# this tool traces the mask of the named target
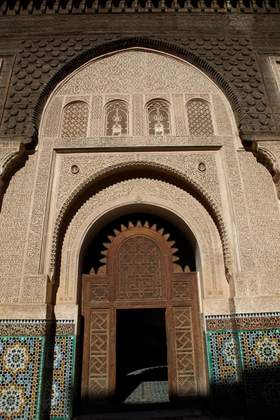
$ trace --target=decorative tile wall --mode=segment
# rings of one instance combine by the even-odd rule
[[[56,323],[36,320],[24,321],[8,321],[0,321],[0,420],[19,420],[40,419],[43,413],[49,415],[50,420],[70,420],[72,416],[72,408],[74,396],[74,385],[76,342],[73,321],[60,321]],[[239,407],[245,405],[248,412],[265,410],[266,418],[272,413],[279,413],[280,389],[280,313],[268,314],[243,314],[232,316],[216,316],[206,317],[206,336],[209,377],[213,395],[220,401],[224,401],[227,406]]]
[[[238,399],[238,404],[246,403],[246,409],[249,413],[256,412],[265,412],[266,416],[275,414],[279,410],[280,390],[280,313],[271,313],[269,314],[242,314],[234,316],[216,316],[206,317],[207,333],[207,347],[209,374],[213,396],[228,393],[235,404]]]
[[[41,320],[0,320],[0,420],[21,420],[40,419],[43,414],[53,419],[72,419],[73,388],[75,349],[74,326],[73,321],[60,321],[56,322]],[[48,402],[47,394],[52,399]]]
[[[74,378],[75,344],[75,337],[71,336],[57,336],[55,340],[54,352],[54,356],[52,388],[51,409],[51,419],[71,419],[74,387]]]
[[[40,407],[41,385],[41,377],[43,357],[44,337],[1,337],[0,346],[0,419],[39,419]]]

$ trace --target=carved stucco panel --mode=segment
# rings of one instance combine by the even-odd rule
[[[19,153],[20,149],[20,145],[18,142],[14,142],[9,140],[10,141],[1,141],[0,144],[0,177],[4,175],[5,172],[7,167],[12,159]],[[1,194],[1,190],[0,188],[0,192]]]
[[[218,92],[218,90],[212,81],[201,72],[191,65],[182,61],[166,55],[158,53],[140,50],[128,50],[117,54],[106,56],[101,59],[93,61],[74,74],[59,90],[59,94],[87,94],[90,92],[100,93],[121,94],[125,92],[136,93],[140,92],[150,94],[152,86],[152,91],[155,95],[169,91],[174,91],[181,92],[184,90],[189,93],[200,93]]]
[[[205,280],[202,287],[203,296],[225,296],[228,292],[228,286],[225,277],[221,241],[215,224],[203,206],[188,193],[174,186],[161,181],[140,178],[126,181],[111,186],[92,197],[81,207],[72,220],[67,231],[63,245],[59,294],[58,301],[63,302],[74,302],[76,298],[76,285],[78,274],[78,258],[82,240],[86,232],[95,221],[106,212],[124,205],[139,203],[158,206],[178,213],[194,232],[200,246],[202,265],[202,275]]]
[[[271,176],[264,166],[258,163],[252,154],[243,152],[239,154],[239,158],[246,195],[247,208],[251,232],[254,255],[255,255],[256,267],[260,281],[262,295],[269,295],[280,294],[280,285],[279,281],[280,265],[280,247],[275,244],[280,244],[280,222],[279,203],[275,193],[275,187]]]
[[[59,177],[56,202],[56,207],[58,211],[63,203],[75,188],[79,186],[83,180],[103,169],[122,163],[140,160],[154,163],[164,164],[181,172],[187,175],[204,187],[215,200],[217,203],[221,203],[221,196],[215,160],[215,152],[183,152],[179,155],[176,153],[148,153],[141,152],[137,153],[93,153],[90,155],[85,153],[75,154],[63,154],[59,155],[60,167],[56,169],[60,172]],[[79,168],[79,172],[74,174],[70,171],[74,164]]]
[[[173,109],[175,121],[175,131],[177,136],[185,136],[187,135],[186,122],[186,109],[184,101],[184,97],[183,94],[173,94],[172,97]]]
[[[143,95],[141,94],[134,94],[132,100],[132,116],[133,124],[132,122],[133,129],[132,131],[134,136],[143,136],[144,134],[144,119],[145,117],[144,112]]]
[[[235,238],[238,255],[237,265],[239,266],[235,284],[235,291],[237,296],[244,296],[252,294],[254,295],[258,294],[259,283],[255,263],[255,258],[252,247],[252,239],[248,216],[248,210],[246,204],[246,193],[242,182],[241,171],[239,165],[238,156],[234,153],[234,149],[232,145],[228,144],[225,148],[225,158],[227,165],[225,168],[225,176],[227,177],[230,190],[232,212],[235,223],[233,227],[236,233]]]
[[[93,136],[102,136],[103,134],[104,128],[102,122],[103,100],[102,96],[96,96],[96,95],[92,97],[92,102],[90,114],[90,123],[89,121],[90,129],[90,135]]]
[[[117,137],[103,136],[103,131],[101,137],[83,137],[78,139],[76,138],[56,138],[55,146],[62,148],[71,148],[75,149],[90,148],[103,148],[112,147],[117,149],[123,147],[137,147],[141,146],[156,147],[170,147],[193,145],[202,147],[212,145],[216,148],[226,143],[233,143],[237,140],[232,136],[196,136],[185,136],[183,137],[170,135],[160,136],[123,136]],[[96,122],[98,127],[104,126],[101,123],[102,119]],[[95,122],[92,120],[92,127]],[[144,121],[141,122],[144,128]],[[42,139],[43,143],[46,139]]]
[[[43,234],[44,222],[48,215],[46,211],[48,190],[49,184],[51,182],[51,169],[52,153],[50,148],[50,144],[45,143],[39,150],[38,163],[35,175],[36,182],[31,199],[32,211],[28,223],[28,232],[27,247],[24,262],[24,275],[28,277],[31,275],[35,275],[39,273],[41,260],[41,249],[44,244],[43,239]]]
[[[233,133],[233,127],[236,125],[231,117],[232,112],[224,101],[222,100],[221,95],[215,95],[217,94],[213,95],[213,110],[214,122],[216,129],[217,130],[215,130],[217,134],[222,136],[227,135],[232,135]],[[241,144],[240,140],[238,144]]]
[[[41,134],[46,137],[56,137],[59,135],[59,131],[61,122],[62,109],[63,101],[63,97],[59,96],[55,96],[50,102],[47,106],[45,114],[45,120],[43,120],[41,131]]]
[[[36,165],[36,156],[32,155],[27,161],[23,167],[15,173],[10,182],[3,199],[0,215],[0,285],[1,289],[0,298],[0,303],[17,303],[20,291],[20,285],[22,274],[24,253],[26,244],[28,220],[31,210],[31,197],[34,184],[34,176]]]

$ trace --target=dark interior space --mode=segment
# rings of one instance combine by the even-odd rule
[[[137,404],[141,403],[168,402],[167,347],[165,321],[165,309],[125,309],[117,311],[116,357],[116,397],[118,402],[123,403]]]

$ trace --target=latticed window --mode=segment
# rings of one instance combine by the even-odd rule
[[[151,101],[147,104],[148,124],[149,135],[161,136],[170,134],[170,116],[169,103],[166,101],[157,99]]]
[[[189,127],[190,134],[196,136],[212,135],[214,133],[210,110],[208,102],[204,100],[200,99],[191,99],[187,104],[187,112]]]
[[[121,100],[115,100],[106,104],[105,109],[105,134],[108,136],[119,136],[128,134],[128,106],[126,102]]]
[[[65,106],[63,112],[62,135],[64,137],[82,137],[87,135],[87,130],[89,111],[87,103],[82,101],[76,101],[70,103]]]

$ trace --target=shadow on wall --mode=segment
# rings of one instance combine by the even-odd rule
[[[224,417],[228,418],[235,417],[253,420],[258,419],[278,419],[280,407],[279,398],[280,380],[280,367],[272,369],[259,369],[253,372],[243,371],[243,382],[232,384],[212,384],[210,394],[204,397],[173,398],[170,402],[146,403],[119,403],[113,400],[107,402],[91,399],[78,401],[74,415],[89,414],[107,412],[118,412],[123,411],[125,416],[125,412],[132,411],[152,411],[157,410],[158,413],[162,412],[164,418],[164,410],[168,410],[168,418],[172,418],[170,411],[174,410],[174,417],[177,420],[181,419],[180,414],[185,418],[186,413],[190,415],[192,412],[212,418],[216,418]],[[135,378],[134,387],[139,386],[139,380],[147,381],[147,377]],[[156,381],[159,379],[148,377],[149,381]]]
[[[278,353],[278,361],[269,367],[255,367],[251,369],[245,369],[240,366],[239,380],[228,380],[227,384],[218,379],[219,366],[211,366],[217,372],[211,372],[212,381],[208,395],[184,398],[172,398],[168,402],[168,388],[166,367],[161,365],[156,368],[136,370],[133,375],[128,375],[129,379],[126,388],[110,398],[104,399],[81,399],[80,392],[81,353],[76,355],[76,369],[75,380],[73,380],[73,370],[67,364],[67,350],[60,356],[59,364],[56,359],[58,355],[56,347],[57,343],[61,337],[55,338],[55,327],[52,323],[49,328],[48,333],[42,382],[43,386],[42,392],[41,419],[52,419],[57,418],[70,419],[76,416],[83,418],[96,418],[86,415],[91,414],[103,419],[107,418],[103,413],[118,413],[122,420],[126,419],[126,413],[139,411],[139,417],[145,419],[145,411],[155,411],[153,418],[167,418],[179,420],[187,415],[191,417],[191,413],[208,416],[207,420],[223,417],[231,419],[238,415],[240,419],[278,419],[280,407],[280,362]],[[61,383],[65,388],[58,391],[53,384],[59,375],[62,379]],[[144,397],[139,403],[139,389],[146,394],[149,398]],[[129,398],[138,388],[138,399]],[[151,397],[153,393],[161,393],[153,402]],[[81,345],[76,348],[81,352]],[[220,352],[218,358],[223,356]]]
[[[280,380],[280,366],[276,368],[258,369],[253,372],[243,371],[243,382],[232,384],[211,384],[211,389],[208,396],[200,397],[174,398],[169,402],[147,403],[118,403],[113,398],[109,401],[96,400],[92,399],[86,400],[77,400],[74,414],[79,417],[78,415],[109,412],[115,413],[123,412],[124,418],[126,418],[125,412],[134,411],[144,412],[140,418],[146,419],[144,411],[152,411],[156,410],[155,418],[165,418],[164,411],[168,409],[168,418],[177,420],[188,418],[186,415],[194,414],[204,416],[210,416],[209,419],[220,418],[254,419],[279,419],[280,402],[279,398]],[[135,378],[134,387],[139,386],[139,380],[157,381],[162,374],[152,377],[145,373],[142,377]],[[172,415],[172,410],[174,410],[174,418]]]

